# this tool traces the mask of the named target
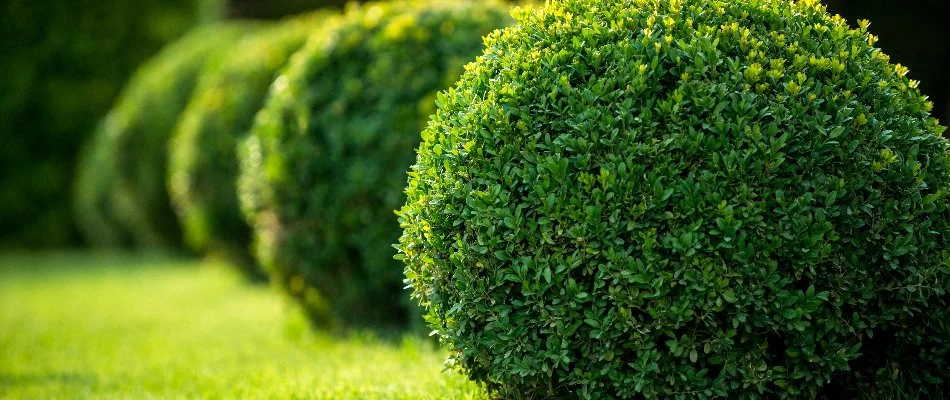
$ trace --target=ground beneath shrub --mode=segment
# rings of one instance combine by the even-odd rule
[[[341,338],[310,332],[303,318],[288,308],[273,289],[248,285],[226,267],[166,256],[149,255],[57,253],[53,254],[0,256],[0,398],[251,398],[402,399],[483,398],[478,388],[456,373],[442,371],[444,354],[420,339],[380,340],[369,334]]]

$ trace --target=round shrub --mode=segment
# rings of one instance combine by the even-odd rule
[[[197,29],[171,45],[145,64],[135,75],[123,92],[114,109],[108,114],[92,139],[84,159],[80,161],[76,187],[76,204],[79,225],[87,235],[90,242],[120,243],[126,238],[140,246],[175,246],[181,242],[181,231],[169,204],[165,183],[168,140],[196,84],[200,72],[216,62],[227,48],[248,30],[249,26],[237,24],[222,24]]]
[[[177,129],[171,140],[168,165],[169,177],[168,190],[182,226],[186,245],[197,251],[219,253],[235,262],[252,278],[262,278],[262,274],[252,261],[249,253],[250,231],[241,214],[235,184],[238,174],[237,142],[250,129],[255,114],[262,105],[269,87],[279,69],[286,63],[291,54],[302,46],[309,35],[325,18],[318,14],[291,19],[248,36],[229,49],[220,66],[214,64],[200,78],[196,92],[183,113]]]
[[[112,209],[111,197],[113,185],[117,175],[114,165],[113,151],[116,145],[115,141],[116,135],[110,133],[119,132],[126,120],[126,115],[117,109],[107,115],[100,123],[97,129],[85,146],[79,157],[74,193],[74,206],[77,224],[87,242],[93,246],[102,247],[124,247],[134,244],[131,233],[123,227]]]
[[[427,309],[427,319],[450,347],[454,364],[508,398],[715,398],[750,399],[939,397],[948,394],[948,294],[950,287],[950,166],[947,143],[916,85],[876,47],[865,22],[853,30],[814,1],[755,0],[735,1],[564,0],[515,15],[518,24],[486,39],[486,52],[466,70],[458,86],[438,95],[438,110],[425,131],[409,180],[407,204],[399,213],[404,233],[398,245],[415,298]]]
[[[396,326],[405,324],[410,311],[399,265],[393,258],[392,244],[400,234],[392,212],[405,200],[402,190],[425,119],[434,109],[434,93],[450,86],[462,72],[462,65],[482,50],[482,36],[508,22],[506,5],[491,1],[400,1],[349,7],[345,14],[296,53],[286,71],[274,83],[270,97],[258,116],[246,144],[239,190],[256,236],[258,258],[273,279],[291,295],[302,302],[316,324],[328,326]]]

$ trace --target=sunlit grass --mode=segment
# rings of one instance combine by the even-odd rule
[[[0,256],[0,398],[253,398],[412,399],[481,398],[480,389],[457,374],[443,371],[443,354],[421,339],[402,339],[394,342],[379,340],[368,334],[342,338],[311,332],[300,317],[288,310],[281,298],[271,288],[249,286],[228,269],[184,259],[159,256],[57,254],[37,256]]]

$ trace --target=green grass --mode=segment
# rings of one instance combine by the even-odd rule
[[[227,268],[171,257],[60,253],[43,255],[0,255],[0,398],[247,398],[408,399],[483,398],[479,388],[454,372],[443,372],[443,353],[419,338],[385,341],[368,334],[339,337],[309,331],[306,323],[271,288],[249,286]]]

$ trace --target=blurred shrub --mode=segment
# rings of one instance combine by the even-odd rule
[[[316,35],[293,59],[287,70],[277,79],[268,102],[259,114],[242,156],[241,200],[255,230],[258,256],[274,280],[305,305],[312,319],[319,324],[379,325],[405,325],[409,312],[400,267],[389,244],[398,238],[398,227],[392,212],[404,200],[402,190],[425,119],[434,110],[434,93],[451,85],[462,72],[462,66],[482,50],[482,36],[509,22],[506,5],[491,1],[399,1],[350,7],[343,18],[322,35]]]
[[[270,0],[266,1],[256,0],[229,0],[227,6],[228,15],[233,18],[272,19],[283,17],[283,16],[296,14],[311,10],[330,8],[342,8],[345,4],[353,2],[361,2],[358,0]]]
[[[517,16],[518,24],[486,39],[487,51],[464,74],[458,86],[438,95],[439,108],[424,133],[400,218],[405,231],[398,245],[414,295],[428,311],[427,319],[449,345],[456,365],[508,398],[812,399],[944,398],[950,384],[950,148],[925,99],[900,66],[890,64],[865,28],[849,29],[842,19],[829,16],[818,1],[752,0],[613,1],[609,0],[564,0]]]
[[[169,164],[169,193],[184,230],[186,244],[194,250],[222,254],[241,267],[250,277],[260,277],[260,273],[250,256],[250,230],[240,212],[235,184],[238,173],[237,142],[249,129],[278,70],[285,65],[291,54],[302,46],[311,33],[325,21],[327,14],[315,14],[288,20],[249,35],[228,50],[220,65],[214,65],[201,76],[194,96],[183,113],[177,129],[171,141]]]
[[[123,92],[116,106],[103,121],[79,165],[76,193],[77,220],[90,243],[119,244],[130,240],[141,247],[171,247],[181,243],[181,231],[169,204],[166,188],[166,164],[168,141],[197,83],[200,73],[216,66],[221,57],[251,26],[241,24],[219,24],[198,29],[164,49],[137,72]]]
[[[101,247],[126,246],[134,244],[130,231],[123,227],[112,208],[112,190],[117,178],[118,173],[115,169],[115,158],[113,153],[116,148],[117,133],[123,131],[129,117],[118,109],[131,106],[125,105],[132,102],[132,95],[125,95],[119,102],[118,108],[105,117],[92,137],[85,146],[79,157],[77,168],[73,202],[75,211],[76,221],[87,243]]]
[[[215,18],[223,5],[216,0],[157,0],[141,1],[119,0],[94,1],[4,0],[0,5],[0,105],[0,194],[0,246],[25,246],[32,247],[75,244],[79,240],[69,204],[77,150],[95,127],[95,123],[110,107],[123,82],[144,59],[197,23]]]

